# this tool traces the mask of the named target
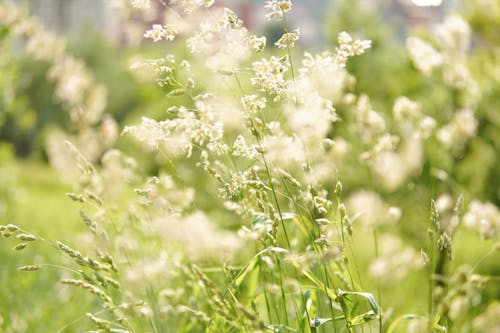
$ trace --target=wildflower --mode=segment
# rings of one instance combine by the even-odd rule
[[[430,45],[421,39],[416,37],[409,37],[406,41],[406,46],[408,50],[410,57],[415,65],[420,71],[426,75],[430,75],[435,69],[440,67],[443,63],[443,56]]]
[[[236,29],[241,28],[243,23],[241,19],[231,10],[227,8],[224,8],[224,15],[221,24],[224,27],[229,27],[233,29]]]
[[[247,145],[246,141],[242,135],[239,135],[234,142],[232,149],[232,154],[235,156],[244,157],[250,159],[255,159],[258,155],[257,148],[253,145]]]
[[[132,0],[131,3],[134,8],[143,9],[149,9],[151,6],[150,0]]]
[[[469,204],[468,210],[465,214],[463,218],[464,225],[468,227],[476,229],[483,239],[489,239],[495,236],[499,233],[500,227],[500,211],[494,204],[487,202],[483,202],[475,200]]]
[[[266,44],[266,36],[258,37],[255,35],[251,35],[250,37],[249,35],[248,42],[249,46],[256,51],[259,52],[263,51]]]
[[[169,26],[168,25],[154,24],[152,27],[152,29],[148,30],[144,33],[144,37],[147,38],[153,39],[153,42],[157,42],[163,39],[170,41],[174,39],[176,34],[176,31]]]
[[[122,134],[130,133],[133,136],[140,142],[144,144],[151,149],[157,149],[161,141],[164,140],[165,134],[165,130],[162,122],[156,122],[155,120],[145,117],[141,117],[141,125],[131,126],[126,126],[123,131]]]
[[[353,42],[351,35],[344,31],[341,31],[337,37],[338,44],[335,54],[335,59],[339,66],[344,67],[346,63],[348,58],[355,55],[360,55],[364,53],[366,49],[371,48],[371,40],[356,40]]]
[[[369,97],[365,95],[361,95],[355,108],[354,112],[356,123],[358,126],[358,130],[365,141],[371,139],[377,135],[381,134],[385,131],[386,125],[385,121],[381,114],[372,109]]]
[[[275,44],[278,48],[282,48],[294,47],[295,43],[299,38],[299,30],[298,28],[294,30],[294,31],[283,34],[280,38]]]
[[[490,304],[484,312],[480,314],[473,320],[472,325],[476,332],[500,332],[500,303],[495,302]]]
[[[171,242],[177,243],[184,248],[188,257],[195,260],[205,259],[210,258],[214,259],[226,257],[235,253],[242,245],[237,236],[231,232],[222,230],[202,212],[196,212],[188,216],[180,218],[170,217],[163,217],[158,219],[153,222],[153,228],[158,231],[160,236]]]
[[[369,40],[355,40],[352,46],[354,54],[356,55],[360,55],[364,53],[367,49],[371,48],[372,44],[373,43]]]
[[[388,234],[381,235],[379,240],[380,248],[379,250],[380,256],[373,261],[369,267],[369,271],[371,275],[377,278],[382,278],[393,281],[398,281],[405,277],[410,271],[412,269],[423,267],[424,263],[420,253],[419,253],[412,248],[404,245],[399,238]]]
[[[439,39],[444,46],[451,52],[456,52],[457,50],[461,52],[465,52],[470,45],[471,37],[471,30],[469,25],[463,18],[458,15],[451,15],[445,19],[445,21],[436,28],[436,34]]]
[[[241,101],[246,111],[250,114],[256,114],[258,113],[266,107],[266,99],[258,96],[256,95],[244,95],[246,96],[242,97]]]
[[[288,68],[286,57],[280,58],[273,56],[268,59],[263,59],[260,61],[253,62],[252,65],[255,75],[251,79],[252,84],[259,86],[264,91],[275,94],[278,100],[286,91],[288,87],[288,82],[285,80],[284,75]]]
[[[450,64],[450,65],[445,67],[443,71],[443,77],[445,82],[448,86],[453,87],[459,89],[464,89],[468,87],[472,82],[471,74],[465,64],[455,61]]]
[[[308,78],[302,77],[295,81],[295,89],[292,90],[298,102],[290,105],[285,110],[288,120],[288,124],[299,138],[306,143],[319,147],[317,143],[325,138],[331,128],[333,122],[337,121],[337,117],[333,103],[329,100],[324,98],[314,89],[313,84]]]
[[[349,197],[347,203],[351,212],[359,216],[360,221],[367,226],[373,226],[390,222],[397,221],[401,215],[401,210],[396,207],[388,207],[377,193],[364,190],[356,192]]]
[[[302,66],[299,71],[301,77],[306,77],[310,81],[314,88],[322,97],[331,99],[334,102],[341,100],[344,95],[344,89],[349,80],[349,75],[343,67],[339,65],[334,56],[331,52],[325,52],[315,55],[305,52],[302,62]]]
[[[271,20],[282,21],[284,18],[285,13],[286,13],[291,10],[292,6],[292,4],[290,0],[266,0],[266,3],[265,8],[269,9],[270,13],[266,14],[266,19]]]
[[[437,139],[447,148],[457,152],[461,151],[465,146],[468,140],[472,138],[476,135],[478,123],[477,119],[474,116],[474,112],[469,109],[462,109],[456,113],[451,121],[437,132]]]
[[[66,45],[65,40],[59,37],[53,33],[45,30],[41,30],[36,32],[29,38],[27,46],[27,52],[33,55],[36,59],[48,61],[53,61],[61,57],[65,51]]]
[[[407,119],[408,120],[415,120],[420,118],[421,112],[421,106],[419,103],[412,101],[404,96],[402,96],[397,98],[395,102],[394,101],[393,111],[395,118],[399,121]]]

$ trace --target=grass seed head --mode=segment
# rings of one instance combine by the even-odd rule
[[[18,270],[23,271],[36,271],[40,269],[40,266],[38,265],[25,265],[27,266],[22,266],[18,268]]]
[[[13,248],[13,250],[18,251],[25,249],[27,245],[26,243],[20,243],[16,245]]]

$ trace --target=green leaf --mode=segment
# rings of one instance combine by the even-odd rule
[[[264,254],[270,252],[281,253],[285,253],[289,252],[285,249],[277,247],[269,247],[257,253],[249,262],[238,274],[232,282],[228,287],[228,291],[233,285],[237,288],[240,286],[250,272],[252,272],[260,256]]]

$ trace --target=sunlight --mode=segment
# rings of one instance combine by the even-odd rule
[[[442,0],[412,0],[413,4],[414,4],[417,6],[425,7],[428,6],[439,6],[442,4]]]

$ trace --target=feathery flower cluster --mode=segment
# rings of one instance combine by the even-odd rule
[[[266,0],[266,3],[265,8],[266,8],[270,11],[266,16],[267,19],[270,20],[282,21],[283,20],[286,13],[292,9],[292,4],[290,0]]]
[[[147,149],[154,150],[160,149],[166,153],[176,156],[183,154],[190,156],[194,145],[205,146],[213,153],[217,155],[224,154],[228,149],[227,145],[222,141],[223,137],[223,130],[222,123],[213,118],[213,114],[209,112],[200,112],[190,111],[184,107],[178,107],[171,111],[177,113],[177,118],[169,120],[158,121],[145,117],[143,117],[140,125],[128,126],[123,130],[123,134],[129,133],[140,142],[144,144]],[[200,99],[198,107],[204,104]]]
[[[493,204],[488,202],[484,203],[477,200],[473,200],[469,205],[468,211],[465,214],[463,218],[464,223],[467,227],[475,229],[478,231],[482,238],[487,239],[492,238],[496,236],[500,233],[500,210]]]
[[[356,212],[357,216],[364,226],[371,227],[395,222],[399,220],[401,216],[401,210],[397,207],[388,207],[377,193],[365,190],[361,191],[358,191],[349,196],[347,200],[347,205],[350,211]]]
[[[275,44],[278,48],[283,48],[281,49],[292,47],[296,46],[295,45],[295,43],[299,38],[300,33],[298,28],[294,30],[294,31],[283,34],[280,38]]]
[[[380,256],[371,263],[369,270],[371,275],[377,278],[392,281],[398,281],[405,277],[413,269],[420,269],[424,264],[420,254],[416,252],[413,248],[404,246],[399,238],[388,234],[385,234],[380,237],[380,242],[381,246],[380,251]]]
[[[449,123],[437,131],[437,139],[448,149],[451,149],[457,153],[463,150],[467,142],[476,135],[478,123],[473,111],[469,109],[462,109],[457,112]]]
[[[150,0],[131,0],[131,3],[133,7],[140,9],[148,9],[151,7],[151,3]]]
[[[417,68],[424,74],[429,75],[436,69],[440,67],[443,63],[443,58],[441,54],[437,51],[429,44],[421,39],[417,37],[409,37],[406,41],[406,46],[412,60]]]
[[[336,60],[340,66],[344,67],[349,57],[356,55],[360,55],[364,53],[364,52],[371,47],[371,40],[353,40],[350,34],[344,31],[339,33],[337,40],[339,45],[335,51]]]
[[[444,22],[436,27],[436,34],[440,41],[442,46],[450,52],[463,52],[467,51],[470,45],[471,39],[471,30],[469,25],[463,18],[458,15],[452,15],[447,17]]]
[[[278,101],[288,92],[289,82],[284,77],[289,65],[287,57],[282,57],[280,58],[273,56],[268,59],[264,59],[252,63],[252,67],[255,74],[251,79],[252,84],[256,85],[263,91],[276,95],[275,100]]]
[[[174,40],[175,37],[177,33],[170,25],[154,24],[151,29],[146,31],[144,34],[144,38],[149,38],[153,40],[153,42],[157,42],[163,39],[170,41]]]

